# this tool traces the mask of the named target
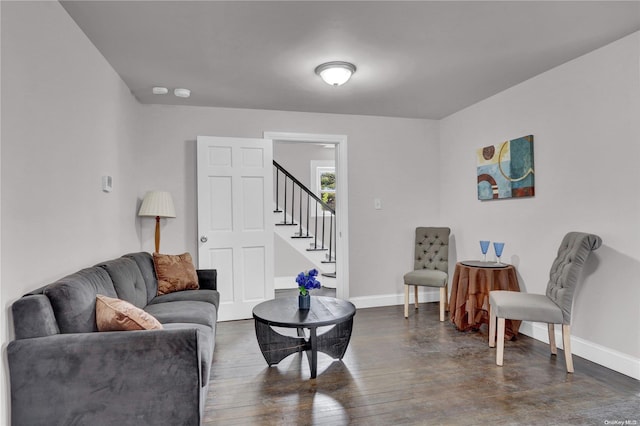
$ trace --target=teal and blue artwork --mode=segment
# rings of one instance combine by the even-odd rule
[[[479,200],[486,200],[522,197],[530,197],[535,195],[535,182],[533,140],[533,134],[494,145],[484,147],[477,150],[477,188]]]

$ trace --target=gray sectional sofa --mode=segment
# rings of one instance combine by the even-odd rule
[[[219,300],[215,270],[197,270],[200,289],[182,291],[156,296],[158,286],[152,255],[142,252],[130,254],[84,269],[24,296],[12,304],[15,339],[7,346],[11,391],[11,417],[13,426],[28,425],[197,425],[201,422],[207,391],[214,347]],[[95,311],[97,294],[125,300],[151,314],[164,326],[160,330],[98,332]]]

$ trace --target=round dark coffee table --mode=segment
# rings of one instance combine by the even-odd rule
[[[317,351],[328,354],[333,358],[342,359],[347,348],[351,336],[355,306],[350,302],[330,297],[318,296],[311,296],[311,306],[309,310],[299,310],[297,297],[278,298],[261,303],[254,307],[253,312],[257,340],[261,351],[268,365],[275,365],[291,354],[303,351],[307,353],[312,378],[316,378],[317,370]],[[287,328],[297,328],[298,337],[285,336],[273,330],[272,326]],[[317,335],[317,327],[335,325],[325,333]],[[304,329],[309,329],[309,338],[305,337]]]

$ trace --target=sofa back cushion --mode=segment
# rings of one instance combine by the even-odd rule
[[[134,260],[122,257],[120,258],[104,262],[97,265],[107,271],[113,283],[116,292],[119,299],[124,300],[139,308],[143,308],[148,304],[147,289],[146,284],[139,267]]]
[[[118,297],[112,282],[106,270],[100,267],[91,267],[79,271],[59,280],[45,288],[44,293],[49,299],[61,333],[80,333],[97,331],[95,310],[97,293],[111,297]]]
[[[153,260],[151,254],[144,252],[137,252],[124,255],[123,258],[127,258],[135,261],[140,271],[146,285],[147,291],[147,303],[151,301],[157,294],[158,286],[157,278],[155,272]]]

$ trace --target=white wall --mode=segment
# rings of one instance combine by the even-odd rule
[[[9,299],[87,264],[137,247],[135,194],[137,165],[133,157],[133,146],[137,138],[135,117],[138,105],[123,82],[57,2],[3,2],[2,43],[2,101],[4,105],[2,135],[3,162],[2,166],[3,198],[2,209],[3,280]],[[105,174],[113,175],[114,189],[112,193],[101,192],[101,177]]]
[[[137,146],[139,158],[146,158],[140,165],[140,197],[146,189],[160,188],[172,191],[178,218],[168,220],[163,229],[162,252],[190,251],[197,254],[195,140],[198,135],[248,137],[261,137],[264,131],[340,134],[348,135],[350,258],[350,297],[395,295],[402,293],[402,275],[412,267],[412,242],[415,225],[434,224],[438,216],[438,205],[432,201],[438,198],[438,167],[437,122],[423,120],[290,112],[151,105],[143,105],[139,117],[144,136]],[[152,223],[143,223],[142,236],[144,249],[151,247],[153,234]],[[383,199],[383,210],[374,210],[373,201],[375,197]]]
[[[630,356],[631,367],[640,378],[640,287],[637,280],[640,275],[640,198],[637,194],[637,184],[640,180],[640,145],[637,138],[640,133],[640,33],[636,33],[612,44],[556,68],[453,115],[441,121],[441,217],[455,229],[458,259],[479,258],[479,239],[506,241],[504,259],[517,265],[522,287],[529,292],[543,293],[546,287],[549,269],[563,235],[573,230],[595,233],[602,237],[603,245],[589,260],[584,281],[577,291],[574,305],[572,331],[579,344],[575,351],[585,353],[601,347],[615,352],[618,357]],[[536,195],[532,198],[479,202],[476,193],[475,149],[529,134],[534,134],[535,175]]]
[[[137,104],[119,77],[57,2],[3,2],[1,6],[2,91],[1,226],[1,274],[2,324],[0,328],[3,359],[3,371],[6,375],[6,343],[12,338],[9,305],[23,294],[79,269],[139,247],[135,210],[136,186],[132,147],[137,137],[134,126]],[[101,176],[108,173],[114,177],[114,190],[110,195],[101,191]],[[6,376],[2,383],[5,393],[9,390]],[[9,424],[3,416],[0,424]],[[5,397],[2,407],[9,407]]]
[[[308,188],[312,190],[310,163],[312,160],[335,161],[335,149],[331,149],[325,148],[322,144],[279,142],[274,142],[273,153],[273,158],[282,166],[293,175]]]
[[[316,266],[289,244],[276,234],[274,237],[274,277],[287,277],[289,278],[297,276],[299,272],[315,268]],[[295,281],[291,279],[289,280],[285,288],[295,288]],[[278,288],[276,283],[276,289]]]

